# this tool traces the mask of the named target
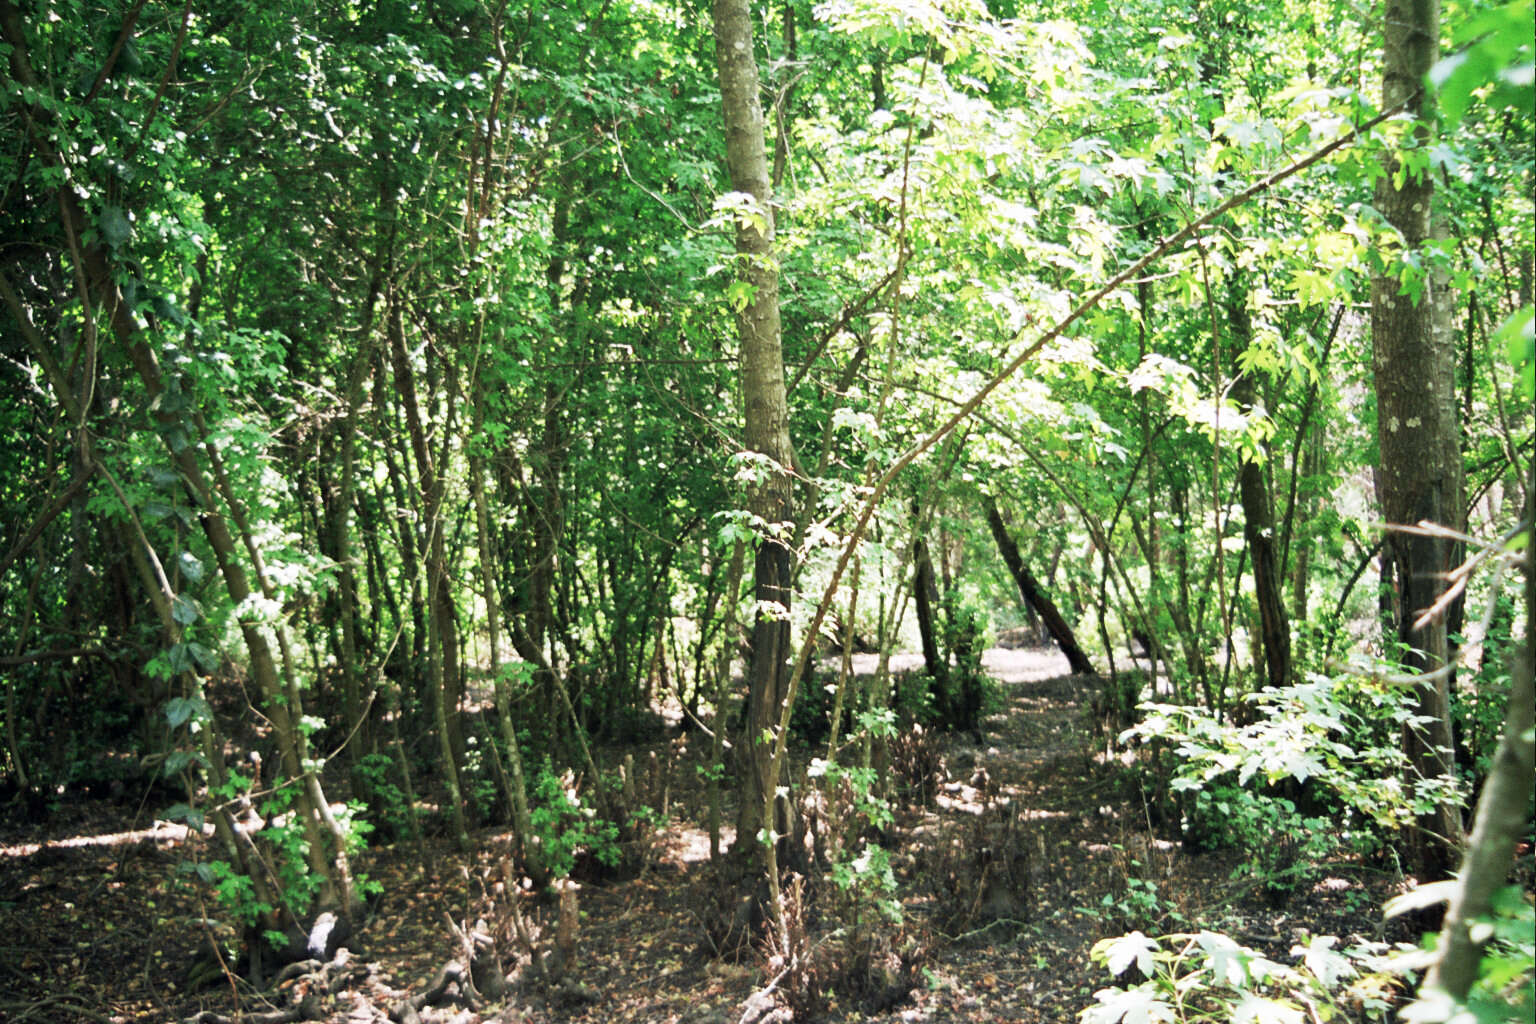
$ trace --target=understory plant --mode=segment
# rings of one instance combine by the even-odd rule
[[[1292,964],[1283,964],[1220,933],[1205,931],[1152,938],[1138,931],[1099,941],[1090,956],[1123,983],[1095,992],[1096,1003],[1079,1012],[1081,1024],[1303,1024],[1331,1020],[1385,1021],[1397,1001],[1403,982],[1385,943],[1366,943],[1340,948],[1335,936],[1315,936],[1291,948]]]
[[[568,776],[557,775],[546,761],[535,780],[530,818],[533,831],[532,842],[539,847],[541,863],[555,879],[569,878],[581,859],[588,857],[607,868],[617,867],[621,859],[619,827],[602,817],[594,806],[578,792]]]
[[[1509,1024],[1530,1021],[1536,1006],[1536,911],[1530,895],[1513,885],[1500,888],[1492,897],[1490,914],[1472,920],[1471,935],[1482,946],[1477,975],[1465,1002],[1456,1001],[1442,988],[1422,987],[1415,1002],[1402,1010],[1399,1019],[1414,1024]],[[1383,910],[1390,917],[1438,903],[1447,897],[1456,883],[1449,880],[1420,887],[1387,902]],[[1440,934],[1430,932],[1423,937],[1420,951],[1399,961],[1408,968],[1428,967],[1439,955]]]
[[[1304,682],[1249,694],[1240,714],[1223,718],[1202,707],[1143,703],[1144,721],[1121,735],[1149,747],[1157,763],[1152,770],[1167,789],[1153,792],[1169,805],[1157,810],[1177,817],[1186,841],[1200,845],[1241,850],[1247,858],[1239,871],[1257,881],[1272,898],[1282,898],[1309,880],[1322,863],[1348,845],[1363,853],[1379,847],[1384,834],[1413,821],[1414,815],[1456,789],[1454,779],[1413,779],[1400,745],[1401,730],[1413,715],[1407,690],[1371,678],[1311,676]]]
[[[284,930],[294,923],[309,920],[325,882],[313,867],[308,838],[295,810],[294,785],[279,785],[262,797],[255,790],[255,780],[231,768],[224,782],[209,788],[210,799],[232,806],[258,798],[259,827],[251,832],[248,840],[255,855],[248,866],[262,876],[258,882],[230,857],[188,863],[184,868],[210,888],[221,911],[244,928],[258,933],[276,949],[288,945],[290,937]],[[362,817],[363,805],[356,801],[336,807],[335,814],[345,839],[348,857],[362,852],[374,826]],[[206,812],[182,803],[170,809],[169,815],[200,829]],[[381,884],[362,875],[355,879],[359,896],[366,898],[381,891]]]
[[[1311,1024],[1318,1021],[1403,1021],[1415,1024],[1511,1024],[1530,1020],[1536,1001],[1536,916],[1530,898],[1516,886],[1499,890],[1490,916],[1475,923],[1480,936],[1486,940],[1477,981],[1465,1003],[1456,1003],[1441,992],[1421,992],[1417,1000],[1404,1006],[1414,976],[1435,960],[1438,935],[1426,933],[1418,947],[1369,941],[1343,947],[1335,936],[1312,936],[1290,948],[1293,963],[1283,964],[1222,934],[1208,931],[1149,937],[1139,931],[1102,940],[1090,951],[1092,959],[1123,981],[1095,993],[1096,1003],[1079,1012],[1081,1024],[1226,1024]],[[1388,917],[1440,902],[1449,882],[1420,887],[1386,904]]]

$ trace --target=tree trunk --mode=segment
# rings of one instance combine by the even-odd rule
[[[1009,533],[994,500],[988,495],[986,505],[989,526],[1000,553],[1022,596],[1028,606],[1038,614],[1052,638],[1066,657],[1073,672],[1081,674],[1094,674],[1094,667],[1077,642],[1071,628],[1065,621],[1049,596],[1023,562],[1017,545]]]
[[[935,607],[940,599],[931,558],[925,540],[919,536],[913,543],[913,593],[921,644],[924,657],[925,669],[931,680],[936,700],[941,705],[937,709],[943,717],[947,713],[948,683],[948,666],[938,642],[935,618]]]
[[[506,749],[510,777],[506,781],[507,796],[512,809],[516,841],[520,844],[527,869],[539,884],[545,883],[542,852],[535,847],[523,765],[512,715],[508,680],[502,673],[500,637],[501,619],[496,567],[499,561],[492,530],[485,484],[486,469],[484,455],[472,455],[469,468],[471,490],[474,503],[490,665],[498,728]],[[481,400],[477,405],[477,420],[485,404]],[[474,433],[480,433],[478,422]]]
[[[1395,261],[1372,282],[1372,338],[1381,464],[1376,477],[1376,492],[1387,523],[1408,526],[1424,520],[1460,530],[1464,485],[1454,393],[1454,355],[1449,337],[1440,337],[1435,327],[1442,282],[1427,274],[1417,280],[1418,295],[1401,293]],[[1426,674],[1417,689],[1419,724],[1408,727],[1404,746],[1420,779],[1447,777],[1454,769],[1449,714],[1449,672],[1446,615],[1438,614],[1421,626],[1415,624],[1444,594],[1447,573],[1457,562],[1457,551],[1451,541],[1388,529],[1386,554],[1399,588],[1394,627],[1405,664]],[[1432,142],[1435,114],[1421,84],[1439,51],[1439,0],[1388,0],[1384,24],[1384,106],[1403,104],[1417,120],[1413,130],[1420,148]],[[1376,207],[1401,237],[1403,256],[1417,256],[1430,236],[1435,185],[1429,173],[1407,173],[1394,161],[1377,185]],[[1449,874],[1463,827],[1455,807],[1442,803],[1421,817],[1409,837],[1411,867],[1423,882]]]
[[[1244,454],[1239,471],[1239,497],[1244,516],[1244,532],[1254,579],[1255,597],[1260,617],[1260,635],[1265,671],[1264,683],[1276,687],[1288,685],[1291,672],[1291,647],[1290,628],[1284,604],[1281,569],[1278,565],[1272,501],[1262,467],[1257,459]],[[1252,326],[1241,276],[1235,274],[1228,282],[1227,303],[1228,322],[1234,354],[1240,356],[1252,342]],[[1253,412],[1257,402],[1255,382],[1249,371],[1240,369],[1229,392],[1245,415]]]
[[[1493,894],[1503,886],[1508,875],[1517,842],[1526,829],[1532,773],[1536,770],[1536,744],[1532,738],[1536,701],[1533,672],[1536,668],[1536,568],[1528,563],[1525,571],[1526,637],[1511,666],[1511,682],[1503,732],[1488,779],[1478,802],[1470,841],[1447,912],[1437,949],[1438,959],[1425,979],[1425,988],[1442,988],[1456,1000],[1464,1003],[1478,975],[1482,952],[1490,936],[1473,937],[1474,922],[1491,917]],[[1532,468],[1525,510],[1526,534],[1530,537],[1533,512],[1536,508],[1536,465]]]
[[[792,519],[790,470],[793,464],[782,354],[777,261],[774,252],[774,219],[750,7],[744,0],[716,0],[712,12],[731,188],[751,197],[751,206],[737,221],[735,240],[739,278],[749,289],[738,314],[745,448],[766,458],[763,477],[749,496],[750,509],[765,527],[753,562],[757,611],[752,630],[747,721],[742,747],[745,757],[737,835],[738,843],[753,844],[766,822],[766,809],[775,786],[771,741],[786,695],[790,631],[789,612],[794,555],[783,539],[791,534],[783,528]]]
[[[362,754],[371,753],[375,747],[371,724],[370,704],[365,703],[359,668],[361,658],[359,638],[359,585],[354,554],[353,523],[356,495],[358,422],[371,367],[371,344],[378,298],[381,294],[386,269],[392,262],[395,233],[393,227],[381,239],[375,259],[378,267],[371,280],[361,319],[360,349],[348,369],[344,410],[338,434],[342,460],[333,509],[333,542],[339,570],[338,591],[341,626],[341,665],[344,713],[348,730],[357,728],[357,742],[348,745],[350,762],[355,765]]]
[[[390,305],[388,331],[395,384],[406,415],[408,430],[421,484],[420,509],[428,537],[424,564],[431,637],[428,684],[435,729],[439,742],[444,783],[447,789],[451,823],[458,848],[468,850],[469,842],[459,775],[461,742],[457,741],[458,710],[456,700],[450,706],[452,683],[458,672],[458,642],[447,565],[443,511],[442,472],[434,465],[416,395],[415,381],[405,346],[402,312],[392,297]]]

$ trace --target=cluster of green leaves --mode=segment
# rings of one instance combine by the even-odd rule
[[[1464,1003],[1438,988],[1421,988],[1415,1001],[1403,1009],[1399,1018],[1412,1024],[1524,1024],[1536,1007],[1536,906],[1531,895],[1515,885],[1502,887],[1493,894],[1490,914],[1468,922],[1471,938],[1481,949],[1477,977]],[[1458,882],[1454,879],[1425,885],[1387,901],[1383,909],[1388,918],[1438,904],[1449,898]],[[1438,955],[1439,934],[1431,932],[1422,937],[1419,951],[1399,957],[1396,962],[1401,971],[1428,967]]]
[[[843,765],[816,757],[809,768],[809,778],[822,789],[826,802],[826,819],[819,853],[828,860],[828,875],[838,896],[835,914],[857,934],[863,934],[871,920],[883,920],[891,924],[901,924],[903,913],[890,852],[874,838],[894,824],[894,814],[890,798],[880,792],[880,773],[873,768]]]
[[[1184,1024],[1228,1022],[1299,1024],[1317,1020],[1406,1021],[1416,1024],[1512,1024],[1527,1020],[1536,1001],[1536,943],[1533,939],[1533,908],[1529,896],[1513,885],[1497,893],[1491,918],[1472,924],[1478,941],[1485,944],[1478,980],[1467,1003],[1459,1005],[1440,992],[1427,992],[1403,1005],[1414,974],[1433,962],[1438,935],[1425,934],[1419,947],[1368,942],[1343,947],[1335,936],[1313,936],[1291,948],[1295,963],[1283,964],[1216,932],[1176,933],[1153,938],[1137,931],[1099,941],[1090,952],[1094,961],[1125,981],[1096,993],[1096,1004],[1080,1011],[1082,1024]],[[1454,881],[1421,887],[1386,904],[1389,915],[1439,902]]]
[[[1144,866],[1141,861],[1129,857],[1123,887],[1116,891],[1105,892],[1095,906],[1076,907],[1076,912],[1099,922],[1101,927],[1112,930],[1152,928],[1170,918],[1178,920],[1177,911],[1168,905],[1160,894],[1155,881],[1139,876]],[[1117,852],[1124,854],[1124,849],[1117,846]]]
[[[410,806],[404,791],[393,778],[396,762],[386,754],[376,753],[366,755],[356,761],[352,769],[355,789],[362,796],[369,807],[377,816],[378,824],[392,836],[410,834],[415,809]]]
[[[529,841],[537,846],[541,863],[556,880],[568,878],[582,856],[589,856],[598,863],[613,868],[621,861],[618,826],[600,816],[596,808],[582,795],[577,792],[569,780],[556,772],[546,762],[533,783],[532,796],[536,802],[530,811],[533,834]]]
[[[1081,1024],[1224,1024],[1231,1021],[1252,1024],[1306,1024],[1310,1021],[1341,1019],[1379,1021],[1389,1020],[1402,982],[1388,959],[1389,949],[1382,943],[1365,943],[1340,949],[1333,936],[1316,936],[1290,950],[1297,963],[1285,965],[1218,933],[1206,931],[1150,938],[1139,931],[1099,941],[1090,956],[1118,979],[1134,968],[1141,980],[1097,991],[1095,1004],[1079,1013]]]
[[[1335,678],[1314,675],[1306,682],[1249,694],[1243,713],[1252,720],[1242,725],[1191,705],[1143,704],[1144,719],[1121,736],[1166,752],[1169,762],[1152,770],[1168,772],[1174,809],[1181,813],[1186,837],[1205,844],[1240,849],[1249,857],[1242,869],[1276,897],[1286,896],[1323,869],[1328,858],[1347,846],[1370,851],[1432,802],[1456,795],[1453,781],[1411,779],[1398,736],[1413,715],[1411,695],[1387,682],[1352,675]]]

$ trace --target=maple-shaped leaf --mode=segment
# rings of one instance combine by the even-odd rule
[[[1120,977],[1134,962],[1144,976],[1152,975],[1156,954],[1161,950],[1156,942],[1137,930],[1125,935],[1103,940],[1096,944],[1091,953],[1093,957],[1105,963],[1113,976]]]
[[[1080,1016],[1082,1024],[1162,1024],[1176,1020],[1173,1008],[1157,996],[1150,984],[1128,990],[1114,989],[1101,990],[1095,994],[1100,1003],[1096,1006],[1085,1009]]]
[[[1306,1024],[1306,1020],[1300,1008],[1288,1002],[1250,994],[1246,994],[1232,1010],[1232,1019],[1235,1024]]]

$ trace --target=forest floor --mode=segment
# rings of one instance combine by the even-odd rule
[[[992,650],[983,664],[1001,687],[1005,707],[987,721],[984,736],[943,739],[946,774],[931,805],[900,814],[889,842],[905,914],[901,942],[922,954],[909,971],[907,996],[878,1009],[849,993],[830,992],[822,1020],[894,1022],[984,1021],[1069,1022],[1110,979],[1087,955],[1095,940],[1138,928],[1149,933],[1213,928],[1283,959],[1303,933],[1386,938],[1379,907],[1397,884],[1388,874],[1348,864],[1326,866],[1316,883],[1275,907],[1235,871],[1231,854],[1185,852],[1168,828],[1154,828],[1123,766],[1105,755],[1087,714],[1095,684],[1070,674],[1054,650]],[[0,812],[0,1021],[182,1021],[203,1010],[254,1015],[292,996],[237,993],[225,982],[190,991],[186,978],[215,910],[187,879],[185,829],[151,818],[155,810],[118,801],[62,798],[44,825],[26,825],[11,806]],[[652,840],[645,867],[628,880],[582,885],[573,998],[544,998],[522,989],[481,1015],[453,1007],[422,1010],[424,1021],[670,1022],[674,1024],[738,1024],[750,997],[773,977],[762,955],[731,963],[710,956],[703,923],[712,898],[702,793],[691,765],[674,772],[669,814]],[[379,847],[368,852],[360,868],[384,887],[367,924],[353,940],[353,983],[324,1003],[325,1019],[340,1024],[384,1021],[388,1008],[423,988],[460,949],[446,922],[472,919],[484,877],[507,853],[506,834],[485,830],[471,855],[459,855],[444,838]],[[1009,822],[1008,892],[981,870],[971,891],[948,891],[934,880],[946,849],[976,852],[979,821]],[[688,759],[677,744],[663,741],[630,752]]]

